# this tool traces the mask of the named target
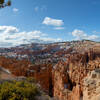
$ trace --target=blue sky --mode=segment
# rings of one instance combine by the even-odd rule
[[[0,37],[2,37],[0,40],[0,46],[13,46],[18,45],[23,43],[36,42],[44,42],[42,41],[49,42],[66,41],[77,40],[86,39],[99,41],[100,39],[100,0],[12,0],[12,5],[11,7],[7,7],[3,9],[0,9]]]

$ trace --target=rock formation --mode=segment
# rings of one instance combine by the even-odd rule
[[[58,100],[94,100],[94,98],[92,99],[92,94],[89,95],[87,84],[84,80],[86,78],[91,77],[87,80],[92,80],[91,74],[89,74],[90,76],[87,74],[94,70],[100,68],[100,43],[97,43],[89,41],[80,41],[82,42],[76,41],[78,42],[65,43],[49,44],[44,51],[45,46],[43,46],[42,51],[33,51],[37,48],[34,48],[35,49],[31,52],[36,52],[30,54],[30,52],[28,49],[28,46],[26,50],[26,51],[22,51],[21,52],[20,56],[25,53],[27,54],[27,52],[25,52],[28,50],[28,56],[29,55],[33,57],[30,62],[30,59],[20,59],[9,57],[10,56],[5,57],[1,56],[0,59],[0,66],[5,67],[3,68],[9,69],[10,72],[16,76],[34,77],[42,87],[43,90],[48,94],[57,98]],[[32,63],[34,57],[35,57],[35,61],[38,63]],[[20,49],[17,48],[19,58]],[[15,53],[16,49],[16,48],[13,48],[12,51],[14,50]],[[59,49],[58,51],[58,47],[64,49]],[[93,84],[99,84],[95,82],[94,82]],[[23,48],[23,46],[21,50],[25,50]],[[90,90],[94,93],[95,91],[93,90],[94,91]],[[95,94],[94,94],[93,97],[97,95]],[[91,85],[91,82],[88,84]],[[32,49],[34,47],[30,48]],[[97,79],[98,78],[94,79],[97,80]],[[97,93],[99,93],[99,92],[95,92]]]
[[[55,66],[53,70],[54,76],[54,96],[58,98],[60,100],[83,100],[83,99],[84,95],[83,93],[84,89],[83,90],[84,86],[84,79],[87,75],[87,74],[93,70],[97,69],[95,68],[100,68],[100,60],[99,56],[100,54],[99,52],[95,52],[90,50],[89,52],[85,52],[84,54],[74,54],[70,55],[70,56],[68,60],[64,62],[60,62]],[[91,99],[84,99],[85,100],[93,100]]]
[[[35,81],[39,81],[38,82],[42,87],[43,90],[47,93],[51,95],[52,95],[52,66],[54,65],[47,63],[49,64],[42,64],[34,65],[30,62],[26,60],[20,60],[3,57],[0,57],[0,66],[1,66],[6,69],[10,69],[9,70],[11,73],[12,74],[16,76],[20,76],[31,77],[35,77],[33,78],[37,80]]]
[[[95,70],[89,73],[88,72],[88,76],[84,79],[84,85],[83,96],[83,100],[100,100],[100,69],[95,69]]]

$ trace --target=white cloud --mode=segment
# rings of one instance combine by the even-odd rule
[[[49,17],[45,17],[44,22],[43,20],[42,24],[55,26],[62,26],[64,24],[63,20],[55,19],[53,19]]]
[[[8,33],[15,33],[19,31],[16,27],[12,26],[0,26],[0,32],[3,31],[1,32]]]
[[[100,32],[96,31],[93,31],[94,34],[100,34]]]
[[[58,30],[62,30],[66,28],[62,27],[56,27],[53,29]]]
[[[88,35],[82,30],[75,29],[72,33],[73,36],[77,38],[74,39],[79,40],[85,39],[90,40],[98,40],[100,37],[96,35]]]
[[[43,41],[48,42],[61,42],[63,40],[61,38],[57,38],[57,39],[47,37],[46,39],[46,37],[42,39]]]
[[[37,30],[26,32],[27,31],[20,32],[18,28],[11,26],[0,26],[0,37],[3,37],[1,38],[0,39],[0,47],[5,47],[16,46],[21,44],[25,44],[34,42],[41,43],[48,42],[46,43],[51,42],[58,42],[62,40],[58,38],[56,39],[48,37],[49,36],[45,33],[40,32],[42,31]]]
[[[18,12],[19,10],[20,9],[14,8],[13,7],[13,12]]]

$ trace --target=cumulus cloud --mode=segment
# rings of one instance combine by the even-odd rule
[[[3,31],[1,32],[8,33],[15,33],[19,31],[16,27],[10,26],[0,26],[0,32]]]
[[[14,8],[13,7],[13,12],[18,12],[19,10],[20,9]]]
[[[0,37],[3,37],[1,38],[0,39],[0,47],[7,47],[16,46],[22,44],[26,44],[35,42],[38,43],[43,43],[47,42],[45,43],[54,42],[58,42],[62,40],[58,38],[59,39],[56,39],[48,37],[48,35],[47,34],[42,32],[38,30],[30,31],[28,32],[24,31],[20,32],[19,29],[13,26],[0,26]]]
[[[42,24],[54,26],[62,26],[64,24],[63,20],[55,19],[49,17],[45,17],[43,22],[42,23]]]
[[[72,33],[72,34],[75,38],[77,40],[87,39],[88,40],[98,40],[100,37],[96,35],[88,35],[82,30],[75,29]]]

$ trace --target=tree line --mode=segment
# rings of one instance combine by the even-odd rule
[[[0,0],[0,8],[4,8],[4,7],[12,5],[11,4],[11,0],[6,1],[4,0]]]

